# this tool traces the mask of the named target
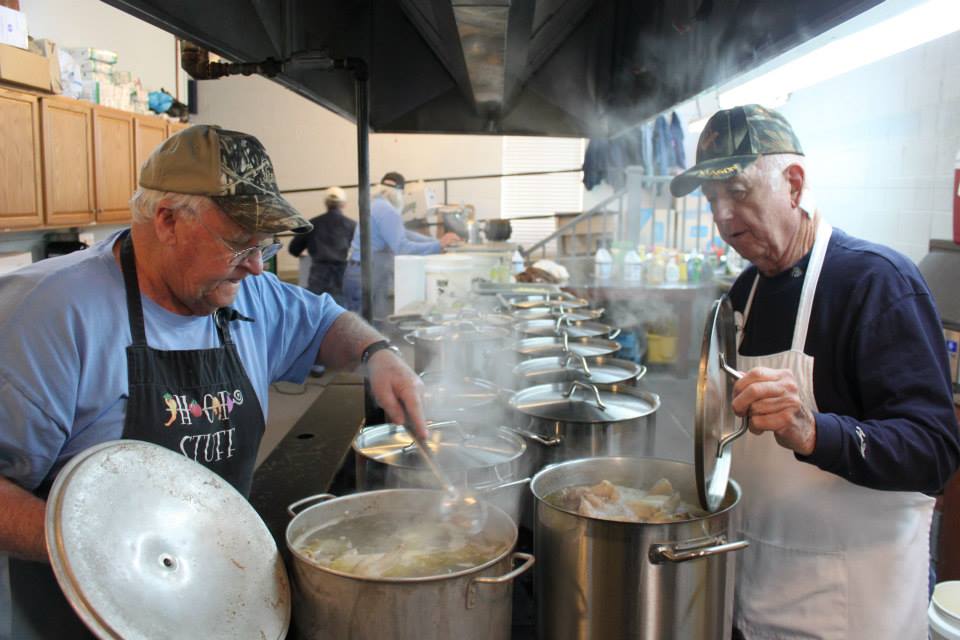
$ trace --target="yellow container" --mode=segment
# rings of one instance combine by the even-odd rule
[[[656,364],[668,364],[676,361],[677,351],[677,336],[667,336],[650,333],[648,333],[647,340],[647,363]]]

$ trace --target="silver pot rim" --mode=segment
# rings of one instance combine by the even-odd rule
[[[298,519],[312,511],[338,502],[361,499],[373,495],[393,494],[397,496],[416,494],[431,494],[438,497],[444,492],[437,490],[403,488],[360,492],[337,497],[332,497],[304,509],[292,517],[285,530],[285,542],[289,551],[296,559],[312,568],[331,575],[360,582],[384,584],[414,584],[454,580],[473,575],[495,565],[513,552],[517,544],[518,534],[517,526],[509,516],[498,507],[484,500],[488,518],[492,510],[496,517],[501,517],[511,526],[511,540],[500,554],[479,565],[453,573],[432,576],[410,577],[396,577],[380,578],[368,576],[360,576],[343,572],[318,564],[301,551],[291,540],[291,530]],[[292,511],[295,504],[288,507],[288,512]],[[329,496],[331,494],[322,494],[314,497]]]
[[[652,460],[679,464],[690,467],[693,473],[693,464],[686,461],[668,458],[628,456],[602,456],[598,457],[582,458],[547,465],[535,474],[530,482],[530,490],[539,505],[588,521],[623,527],[673,527],[679,524],[687,524],[717,518],[731,511],[739,504],[742,494],[739,484],[731,478],[728,484],[728,493],[733,490],[735,497],[728,505],[715,511],[709,512],[705,515],[676,522],[651,523],[639,522],[629,522],[600,518],[583,514],[551,504],[538,491],[538,480],[562,473],[572,468],[609,461],[611,463],[628,463],[641,464],[646,460]]]

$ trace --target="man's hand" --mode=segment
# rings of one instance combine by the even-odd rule
[[[791,371],[759,367],[750,370],[733,387],[733,409],[737,416],[749,416],[749,428],[752,433],[759,434],[765,431],[772,431],[780,445],[802,455],[812,455],[816,441],[816,423],[810,410],[802,404],[797,383]]]
[[[391,350],[383,349],[373,354],[367,362],[368,374],[371,390],[377,402],[384,410],[391,421],[398,424],[403,424],[414,429],[418,437],[426,439],[428,435],[425,424],[421,399],[424,386],[422,381],[404,361]]]
[[[439,240],[442,248],[448,248],[446,247],[457,245],[461,243],[461,239],[456,233],[450,232],[446,232]]]

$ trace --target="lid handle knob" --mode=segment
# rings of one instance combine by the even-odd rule
[[[577,389],[580,388],[585,390],[589,390],[593,392],[595,401],[598,407],[602,410],[606,410],[606,406],[602,401],[600,397],[598,388],[595,385],[577,380],[578,381],[573,381],[567,391],[563,393],[564,397],[570,398]]]

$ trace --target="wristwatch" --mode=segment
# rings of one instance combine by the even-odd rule
[[[378,352],[385,349],[393,351],[397,356],[401,356],[400,350],[388,340],[379,340],[367,346],[362,353],[361,358],[361,365],[366,365],[371,357]]]

